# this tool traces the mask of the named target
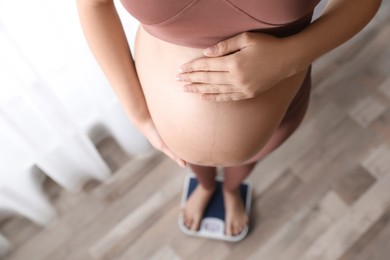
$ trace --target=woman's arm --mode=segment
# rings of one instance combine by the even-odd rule
[[[221,42],[204,50],[206,57],[194,60],[181,66],[177,79],[187,83],[183,91],[198,93],[204,98],[211,101],[228,101],[252,98],[269,89],[281,81],[306,69],[315,59],[337,47],[355,35],[368,24],[379,8],[381,0],[330,0],[322,16],[299,33],[283,38],[278,38],[265,33],[247,32]]]
[[[185,167],[185,162],[173,154],[165,144],[156,130],[150,115],[135,68],[134,62],[131,53],[121,22],[114,5],[113,0],[77,0],[77,4],[81,25],[90,48],[117,95],[122,106],[130,119],[135,125],[145,136],[155,148],[163,152],[181,166]]]
[[[318,58],[342,44],[355,35],[365,27],[374,16],[380,7],[381,0],[329,0],[329,1],[322,15],[315,21],[301,32],[288,38],[290,48],[296,55],[294,58],[296,65],[292,73],[301,71]]]
[[[139,128],[150,119],[150,115],[145,100],[136,72],[134,64],[125,34],[114,4],[112,0],[77,0],[77,4],[81,25],[85,36],[91,50],[117,95],[125,111],[134,124]]]

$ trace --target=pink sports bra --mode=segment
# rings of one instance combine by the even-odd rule
[[[152,35],[162,40],[185,46],[197,48],[204,48],[215,44],[222,40],[229,38],[246,31],[260,31],[269,33],[279,37],[287,36],[298,32],[308,25],[311,21],[313,9],[321,0],[121,0],[122,4],[128,12],[138,19],[146,31]]]

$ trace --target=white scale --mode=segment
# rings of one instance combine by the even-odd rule
[[[225,235],[225,214],[222,187],[222,179],[217,177],[216,186],[216,190],[205,210],[203,218],[200,224],[200,229],[197,231],[193,231],[187,228],[184,224],[182,214],[179,215],[179,226],[182,232],[188,235],[234,242],[242,240],[248,234],[248,227],[247,225],[240,234],[236,236],[229,236]],[[189,196],[198,184],[194,174],[187,174],[185,182],[181,203],[182,207],[184,205]],[[246,210],[248,217],[250,213],[251,197],[251,190],[248,183],[244,182],[241,186],[241,193]]]

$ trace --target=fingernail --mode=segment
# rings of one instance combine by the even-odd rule
[[[184,85],[186,86],[183,86],[183,91],[186,92],[191,92],[191,90],[189,86],[188,85]]]
[[[191,79],[187,76],[182,74],[178,74],[176,77],[177,82],[178,81],[187,82],[191,82]]]
[[[204,55],[209,55],[213,54],[213,48],[210,47],[203,50]]]
[[[177,161],[177,162],[179,165],[180,166],[183,168],[185,168],[185,164],[181,161]]]
[[[179,73],[184,73],[188,71],[187,67],[185,65],[181,65],[178,69]]]

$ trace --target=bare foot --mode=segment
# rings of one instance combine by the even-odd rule
[[[225,234],[229,236],[233,236],[238,235],[242,232],[244,228],[248,223],[248,217],[246,213],[242,198],[239,189],[235,191],[228,191],[223,189],[225,212]]]
[[[184,217],[184,225],[191,230],[196,231],[199,229],[201,220],[205,209],[209,201],[215,190],[215,186],[213,189],[205,189],[202,185],[198,184],[194,191],[192,192],[185,205],[182,209]]]

